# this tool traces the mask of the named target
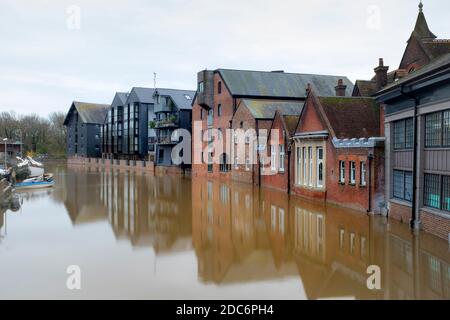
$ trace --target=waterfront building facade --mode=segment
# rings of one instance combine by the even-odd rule
[[[209,151],[206,147],[211,143],[207,133],[212,128],[224,133],[236,126],[240,127],[241,120],[232,120],[241,104],[245,104],[244,100],[262,100],[296,102],[303,102],[306,96],[305,89],[309,82],[313,88],[325,94],[334,95],[334,88],[338,79],[343,79],[348,89],[347,95],[351,94],[354,85],[347,78],[335,76],[287,73],[280,71],[268,72],[218,69],[213,71],[205,70],[198,73],[197,92],[193,104],[193,122],[202,124],[199,129],[193,128],[193,158],[192,175],[197,176],[204,176],[228,179],[232,179],[233,158],[231,154],[233,139],[223,134],[223,153],[219,155]],[[243,119],[242,128],[255,129],[256,124],[253,117],[247,125]],[[273,114],[271,119],[267,119],[266,127],[270,128],[273,118]],[[254,165],[251,169],[257,169]],[[254,127],[250,122],[254,123]]]
[[[293,156],[294,172],[291,177],[292,193],[301,196],[329,202],[361,211],[374,212],[380,212],[384,202],[384,164],[383,153],[384,138],[380,136],[380,110],[374,99],[368,98],[342,97],[320,97],[311,89],[302,111],[294,137]]]
[[[111,107],[108,112],[106,120],[102,128],[101,134],[102,140],[102,151],[103,157],[111,159],[116,159],[122,154],[123,142],[123,132],[124,108],[126,101],[128,97],[128,93],[117,92],[114,97]]]
[[[191,133],[192,131],[192,102],[196,91],[168,89],[156,89],[154,93],[154,106],[155,120],[150,122],[150,128],[155,130],[156,136],[156,143],[155,164],[158,166],[173,166],[172,151],[175,145],[181,142],[182,138],[177,130],[184,129]]]
[[[110,105],[80,102],[74,101],[71,106],[65,118],[64,123],[67,129],[67,157],[101,157],[101,128],[105,122],[105,121]]]

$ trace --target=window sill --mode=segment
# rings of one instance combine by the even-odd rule
[[[412,203],[411,202],[407,202],[407,201],[394,198],[391,198],[389,201],[397,204],[405,206],[412,207]]]
[[[367,188],[367,185],[361,185],[360,183],[359,187],[362,188]]]
[[[344,186],[346,185],[345,182],[338,182],[339,185]]]

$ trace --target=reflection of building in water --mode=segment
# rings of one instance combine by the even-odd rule
[[[307,297],[311,299],[323,298],[352,297],[363,299],[388,299],[417,298],[434,299],[449,298],[450,278],[448,243],[428,235],[413,236],[407,227],[392,221],[388,226],[382,218],[368,216],[340,208],[310,202],[265,189],[257,190],[251,186],[228,182],[210,181],[195,177],[192,182],[192,208],[193,242],[198,259],[199,277],[204,281],[223,285],[234,282],[260,281],[300,275]],[[381,267],[382,291],[370,291],[367,287],[367,268],[373,264]]]
[[[22,203],[22,199],[20,195],[13,193],[13,194],[9,196],[0,203],[0,241],[4,238],[6,237],[7,219],[7,215],[9,212],[7,211],[13,212],[17,212],[20,210]]]
[[[106,210],[115,234],[117,238],[128,238],[134,247],[153,247],[157,253],[171,252],[191,248],[191,211],[190,182],[184,179],[167,177],[161,178],[128,172],[122,174],[112,171],[101,172],[101,188],[100,197]]]
[[[105,220],[107,219],[107,214],[106,209],[100,201],[100,189],[99,185],[98,172],[92,172],[81,167],[79,168],[75,167],[68,170],[64,181],[65,185],[66,193],[64,204],[67,210],[73,225],[88,223]]]

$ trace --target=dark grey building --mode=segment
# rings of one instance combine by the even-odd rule
[[[448,238],[450,234],[450,54],[446,54],[388,86],[377,94],[378,100],[385,104],[386,164],[386,196],[389,201],[389,214],[398,216],[403,221],[411,221],[411,225],[416,228],[422,228],[443,238]]]
[[[108,112],[107,117],[105,123],[102,128],[102,153],[104,157],[114,159],[118,159],[122,153],[123,141],[123,121],[124,107],[126,103],[128,97],[128,93],[117,92],[115,95],[110,108]]]
[[[196,91],[168,89],[157,89],[154,93],[154,106],[155,120],[150,123],[150,127],[155,129],[156,137],[156,143],[155,164],[161,166],[172,166],[173,164],[171,155],[173,147],[180,142],[180,138],[176,129],[185,129],[192,133],[192,102]]]
[[[76,156],[83,157],[101,157],[101,128],[105,121],[108,110],[111,105],[80,102],[74,101],[69,110],[64,121],[64,124],[67,128],[67,156],[70,157]]]
[[[122,153],[125,158],[130,159],[146,159],[149,154],[153,154],[155,150],[156,138],[156,134],[154,129],[149,128],[149,122],[155,120],[153,95],[156,89],[134,87],[128,96],[123,109],[123,136]]]

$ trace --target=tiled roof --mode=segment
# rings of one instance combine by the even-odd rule
[[[335,138],[344,139],[378,137],[380,134],[380,119],[379,108],[374,99],[370,98],[364,98],[332,97],[318,97],[318,100],[327,119],[334,133]]]
[[[357,80],[355,83],[354,91],[353,92],[353,96],[369,97],[376,93],[377,89],[377,86],[376,81],[370,80]]]
[[[291,98],[303,99],[306,98],[306,88],[309,83],[317,94],[324,96],[335,96],[335,88],[339,79],[342,79],[347,87],[347,95],[350,96],[353,90],[353,84],[347,77],[341,76],[320,75],[308,74],[300,74],[280,72],[246,71],[240,70],[218,69],[232,95],[252,97],[268,97]]]
[[[304,103],[300,102],[280,101],[266,100],[244,99],[242,103],[246,106],[251,113],[255,119],[273,119],[277,110],[283,115],[299,115],[303,108]]]
[[[117,92],[116,94],[117,96],[120,100],[122,104],[125,104],[128,97],[128,93],[121,92]]]
[[[110,107],[110,105],[104,104],[98,104],[82,102],[74,101],[72,104],[64,122],[64,124],[67,124],[69,120],[69,116],[74,108],[78,112],[81,122],[88,124],[103,124],[106,118],[108,110]]]
[[[194,98],[195,94],[195,91],[189,90],[167,89],[163,89],[165,88],[159,89],[158,87],[157,92],[162,96],[170,96],[178,108],[184,110],[191,110],[192,108],[192,102]]]
[[[286,126],[286,128],[290,136],[292,136],[295,132],[299,119],[299,115],[282,115],[283,119]]]

